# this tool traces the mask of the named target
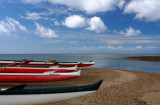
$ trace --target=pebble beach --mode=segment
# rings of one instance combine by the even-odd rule
[[[160,99],[159,101],[160,93],[160,75],[158,74],[142,72],[131,71],[121,70],[110,69],[90,68],[83,68],[82,71],[82,77],[78,78],[73,81],[72,82],[76,84],[81,85],[93,83],[99,80],[99,79],[103,79],[104,81],[103,83],[97,92],[89,95],[73,99],[55,103],[50,105],[160,105]]]
[[[94,83],[98,81],[99,80],[103,79],[103,82],[101,86],[97,92],[84,96],[64,101],[58,102],[51,104],[46,104],[49,105],[160,105],[160,99],[159,101],[160,93],[160,74],[151,73],[134,71],[120,70],[115,69],[99,68],[86,67],[84,68],[77,68],[82,70],[81,75],[80,77],[74,79],[63,81],[54,82],[36,83],[27,83],[27,87],[48,87],[71,86],[75,86],[86,85]],[[16,85],[18,85],[18,83],[0,83],[1,88],[2,87],[6,87]]]

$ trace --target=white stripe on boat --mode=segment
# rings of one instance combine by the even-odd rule
[[[32,67],[5,67],[7,68],[20,69],[35,69],[35,70],[39,69],[48,70],[53,70],[51,69],[55,70],[53,69],[60,70],[76,70],[77,68],[77,66],[73,67],[54,67],[52,66],[48,68],[44,68]]]
[[[47,104],[55,102],[69,99],[74,98],[85,95],[95,92],[96,91],[86,91],[82,92],[77,92],[65,93],[47,94],[41,94],[25,95],[0,95],[0,105],[32,105]]]

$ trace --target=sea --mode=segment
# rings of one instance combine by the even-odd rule
[[[135,55],[129,54],[0,54],[0,59],[7,60],[21,60],[26,59],[31,60],[46,61],[52,59],[54,59],[59,62],[76,62],[83,61],[85,62],[93,60],[96,64],[91,67],[104,68],[119,69],[128,70],[137,71],[141,71],[155,73],[160,73],[160,62],[141,61],[133,60],[124,59],[125,57],[136,56],[142,56],[144,55],[140,55],[134,54]],[[160,55],[147,55],[150,56],[160,56]]]

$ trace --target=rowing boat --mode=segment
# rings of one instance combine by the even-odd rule
[[[52,66],[48,68],[42,68],[28,67],[1,67],[0,69],[0,73],[41,73],[50,71],[54,71],[58,73],[63,72],[72,72],[76,70],[77,68],[77,66],[73,67],[56,67],[58,66],[54,67],[56,66]]]
[[[97,83],[89,85],[80,86],[62,87],[38,88],[25,88],[24,89],[25,85],[21,85],[9,88],[10,89],[2,90],[0,92],[0,105],[30,105],[45,104],[49,104],[55,102],[69,99],[74,98],[85,95],[92,93],[94,93],[100,86],[102,82],[102,80],[101,80],[97,82]]]
[[[15,82],[19,83],[26,82],[46,82],[59,81],[66,80],[74,78],[81,76],[80,75],[81,70],[78,70],[80,71],[65,73],[56,73],[53,71],[46,72],[42,73],[0,73],[0,82]]]

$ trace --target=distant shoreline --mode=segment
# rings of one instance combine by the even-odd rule
[[[156,62],[160,62],[160,56],[133,56],[129,57],[125,57],[124,59],[132,60],[145,61]]]

